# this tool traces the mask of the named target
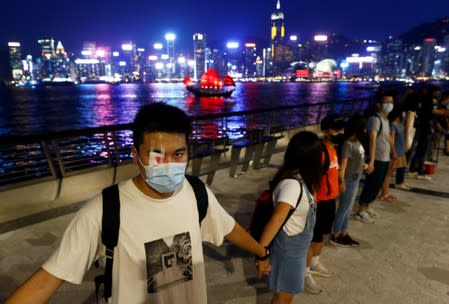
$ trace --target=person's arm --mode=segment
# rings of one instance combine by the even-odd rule
[[[340,166],[339,177],[339,182],[340,180],[339,187],[340,193],[342,193],[346,191],[345,178],[344,180],[345,172],[347,167],[348,161],[348,157],[343,157],[341,160]]]
[[[41,268],[36,272],[27,280],[12,293],[6,301],[5,304],[26,303],[40,304],[41,303],[47,303],[50,298],[65,281],[62,280],[54,276],[42,268]]]
[[[389,141],[390,145],[392,160],[395,160],[397,157],[396,148],[395,150],[396,133],[395,131],[390,131]]]
[[[373,130],[371,130],[369,134],[369,149],[368,153],[369,157],[369,161],[368,165],[366,169],[367,174],[371,174],[374,170],[375,153],[376,149],[377,133],[377,131]]]
[[[266,254],[266,248],[259,243],[244,229],[236,222],[231,232],[224,236],[226,239],[236,246],[255,255],[259,257],[264,257]],[[258,276],[267,275],[271,270],[268,257],[267,259],[257,261],[256,265],[259,271]]]
[[[283,202],[278,202],[269,221],[267,223],[261,236],[260,242],[262,246],[268,246],[275,237],[288,215],[289,211],[293,208],[290,204]]]

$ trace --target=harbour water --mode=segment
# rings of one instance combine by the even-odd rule
[[[195,98],[185,90],[183,84],[175,83],[141,84],[127,84],[113,85],[105,84],[47,87],[34,89],[30,88],[9,88],[0,92],[0,136],[9,135],[22,135],[41,134],[52,132],[127,123],[131,122],[140,106],[148,103],[161,101],[178,107],[186,111],[190,115],[199,115],[232,112],[302,104],[311,104],[349,100],[368,100],[374,91],[368,87],[370,83],[322,82],[313,83],[238,83],[236,89],[231,98]]]
[[[142,105],[153,102],[165,102],[183,109],[190,115],[196,116],[200,115],[224,113],[302,104],[310,104],[340,102],[347,100],[365,101],[371,99],[374,93],[373,83],[363,82],[291,82],[287,83],[238,83],[236,89],[231,98],[196,98],[187,92],[183,84],[179,83],[125,84],[116,85],[104,84],[92,84],[68,86],[54,86],[38,88],[20,88],[16,87],[4,88],[0,89],[0,136],[34,135],[67,130],[73,130],[132,122],[136,112]],[[405,88],[404,83],[381,83],[382,88],[394,85],[401,94]],[[444,89],[449,89],[449,81],[433,83]]]

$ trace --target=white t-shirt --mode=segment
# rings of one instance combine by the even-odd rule
[[[189,182],[185,180],[182,188],[167,199],[158,200],[149,197],[141,192],[130,179],[119,185],[120,193],[120,226],[118,244],[114,251],[112,290],[112,297],[108,303],[207,303],[207,298],[202,241],[210,242],[218,246],[222,244],[224,236],[232,231],[236,221],[221,207],[212,192],[207,188],[209,201],[207,213],[200,226],[195,195]],[[89,201],[76,215],[64,233],[60,246],[42,267],[51,274],[66,281],[79,284],[97,256],[97,254],[104,254],[104,248],[101,243],[102,195],[98,195]]]
[[[298,205],[298,206],[285,225],[284,224],[283,230],[287,235],[292,236],[302,232],[305,226],[310,206],[308,199],[307,188],[304,184],[303,188],[303,192],[301,200]],[[275,209],[279,202],[289,203],[294,208],[296,205],[301,191],[300,184],[296,179],[285,179],[280,181],[273,191],[273,200]]]

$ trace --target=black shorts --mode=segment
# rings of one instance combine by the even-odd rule
[[[316,222],[314,228],[312,242],[323,242],[323,234],[330,234],[332,230],[333,223],[335,218],[336,206],[336,198],[331,200],[325,200],[317,202]]]

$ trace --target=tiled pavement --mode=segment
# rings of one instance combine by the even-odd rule
[[[325,291],[319,295],[304,293],[297,296],[294,303],[340,303],[351,304],[392,303],[396,304],[449,303],[449,157],[442,156],[432,181],[406,179],[417,191],[391,190],[399,199],[394,203],[376,201],[375,207],[381,216],[374,224],[364,224],[355,220],[350,220],[350,233],[362,243],[359,248],[341,248],[326,244],[321,260],[333,273],[332,278],[316,278]],[[73,215],[65,210],[57,210],[47,216],[51,219],[0,234],[0,303],[21,282],[40,266],[58,245],[62,233]],[[256,280],[253,257],[226,243],[220,247],[204,244],[208,287],[209,303],[243,304],[252,303],[269,303],[271,295],[261,280]],[[254,200],[275,172],[275,168],[261,168],[235,178],[228,177],[228,169],[219,170],[211,187],[225,208],[244,226],[248,223]],[[94,285],[92,281],[95,275],[93,270],[87,275],[82,285],[65,284],[52,299],[50,303],[95,303]],[[272,158],[272,164],[280,164],[283,154],[279,153]]]

